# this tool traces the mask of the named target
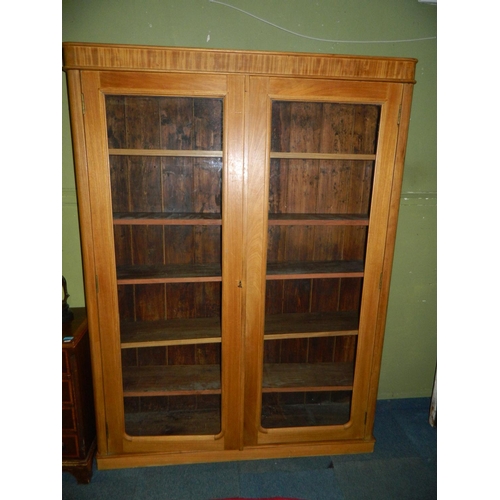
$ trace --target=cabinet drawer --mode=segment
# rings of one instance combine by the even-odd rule
[[[65,409],[63,407],[62,412],[62,429],[65,430],[72,431],[76,431],[76,421],[73,408],[69,408]]]
[[[79,449],[77,436],[73,435],[62,435],[62,457],[79,457]]]
[[[62,380],[62,402],[71,404],[73,403],[72,386],[71,381],[66,380]]]

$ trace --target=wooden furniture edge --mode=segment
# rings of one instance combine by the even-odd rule
[[[313,53],[234,50],[106,44],[63,42],[63,69],[136,71],[185,72],[194,71],[198,73],[208,72],[249,74],[271,76],[292,76],[330,78],[349,80],[384,81],[415,83],[415,71],[416,59],[408,58],[328,54]]]
[[[97,438],[94,438],[84,459],[73,459],[63,458],[62,463],[62,471],[67,472],[73,475],[79,484],[89,484],[91,480],[93,472],[93,464],[97,446]]]
[[[106,417],[97,408],[104,408],[104,392],[100,348],[100,341],[97,298],[94,279],[95,273],[93,246],[92,219],[87,171],[87,158],[85,150],[85,139],[83,118],[81,106],[81,84],[79,71],[69,71],[67,77],[73,149],[73,159],[75,166],[75,179],[77,191],[79,221],[84,277],[85,296],[91,355],[97,437],[97,449],[103,451],[107,449],[106,436]]]
[[[369,389],[365,435],[372,436],[373,432],[381,364],[390,289],[398,219],[401,197],[403,175],[408,133],[413,91],[413,85],[404,85],[401,107],[400,129],[398,135],[395,162],[395,172],[393,180],[388,223],[386,251],[384,256],[383,273],[381,283],[380,304],[377,315],[376,332],[376,342],[373,349],[371,376]]]
[[[107,470],[121,468],[186,464],[247,460],[317,456],[368,453],[373,452],[375,441],[374,439],[363,440],[341,441],[334,443],[314,443],[283,445],[260,445],[255,447],[249,446],[242,450],[183,452],[130,454],[112,455],[106,456],[98,454],[96,458],[98,470]]]

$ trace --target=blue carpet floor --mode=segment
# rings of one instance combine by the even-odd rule
[[[206,500],[233,497],[248,498],[286,496],[307,500],[404,500],[409,499],[424,500],[437,498],[437,430],[429,425],[428,418],[430,399],[426,398],[378,401],[374,433],[377,440],[374,453],[368,454],[217,463],[99,471],[95,468],[90,485],[79,485],[70,473],[62,473],[62,500]]]

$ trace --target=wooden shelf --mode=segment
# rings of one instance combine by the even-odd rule
[[[270,159],[292,159],[315,160],[338,160],[361,161],[373,161],[377,158],[375,154],[349,153],[318,153],[296,152],[270,152]]]
[[[300,392],[337,391],[352,390],[354,365],[352,362],[343,362],[341,363],[318,363],[314,364],[298,363],[282,363],[264,364],[263,381],[263,392],[267,393],[272,392]]]
[[[218,150],[217,151],[205,150],[178,150],[156,149],[109,149],[109,154],[116,156],[143,156],[176,157],[222,157],[222,151]]]
[[[114,225],[221,225],[221,214],[217,213],[167,213],[147,212],[125,213],[113,213],[113,221]]]
[[[364,273],[364,261],[323,261],[321,262],[296,262],[268,263],[266,279],[270,280],[281,279],[327,278],[356,277],[363,277]]]
[[[168,396],[208,394],[221,394],[220,365],[175,365],[171,366],[157,366],[123,367],[123,388],[125,397],[156,396]],[[310,364],[298,363],[264,364],[262,392],[307,392],[352,390],[353,378],[353,363],[328,363]]]
[[[173,213],[141,212],[131,213],[121,212],[113,214],[113,221],[114,225],[222,225],[221,215],[217,213]],[[277,214],[271,213],[268,218],[268,225],[339,225],[343,226],[347,225],[368,226],[369,222],[368,216],[364,214]]]
[[[176,283],[191,282],[222,282],[220,264],[172,264],[170,265],[130,265],[117,267],[117,281],[119,285],[128,284]],[[334,278],[351,277],[364,277],[364,261],[322,261],[320,262],[291,262],[267,263],[267,280],[286,279]]]
[[[268,225],[351,225],[368,226],[369,220],[368,216],[365,214],[282,214],[270,213],[268,217]]]
[[[271,405],[263,405],[263,410],[261,418],[261,425],[265,428],[309,427],[312,426],[337,425],[345,424],[349,421],[350,413],[350,403],[329,403],[315,404]]]
[[[339,312],[327,313],[275,314],[266,316],[265,321],[265,340],[273,340],[291,338],[324,337],[354,335],[358,335],[358,323],[359,313],[356,311],[337,311]]]
[[[220,375],[220,365],[172,365],[170,366],[157,366],[123,367],[123,388],[125,397],[138,396],[168,396],[206,394],[221,394]]]
[[[221,343],[221,323],[220,318],[189,318],[185,319],[176,319],[152,321],[126,321],[121,323],[121,349],[148,347],[217,343]],[[339,311],[330,313],[275,314],[266,316],[265,323],[265,340],[272,340],[294,338],[327,337],[336,336],[349,336],[358,334],[358,311]]]
[[[117,269],[117,281],[118,285],[129,284],[175,283],[196,282],[221,282],[221,268],[220,264],[173,264],[171,265],[137,265],[119,266]]]
[[[187,319],[177,319],[154,321],[121,322],[121,348],[148,347],[178,345],[209,343],[221,343],[221,323],[220,318],[191,318]]]

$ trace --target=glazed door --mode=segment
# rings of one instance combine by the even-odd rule
[[[99,337],[101,341],[108,453],[148,451],[233,449],[240,447],[242,402],[240,380],[241,363],[236,354],[242,352],[241,345],[241,235],[243,127],[242,123],[243,85],[240,77],[143,73],[83,72],[82,76],[91,206],[98,293]]]
[[[256,77],[251,79],[249,95],[249,139],[247,151],[248,181],[247,299],[246,304],[245,441],[247,445],[340,439],[369,438],[365,433],[371,367],[389,207],[402,87],[396,84],[331,81]]]

